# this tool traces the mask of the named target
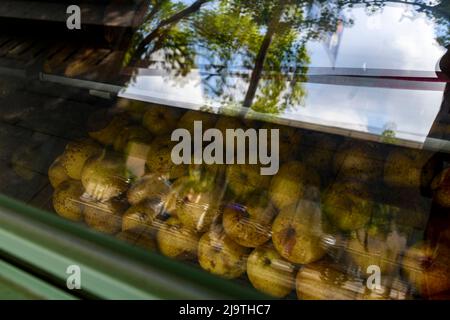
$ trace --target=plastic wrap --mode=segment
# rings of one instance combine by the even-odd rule
[[[160,106],[147,106],[117,114],[94,131],[89,133],[90,138],[70,143],[49,169],[49,178],[55,190],[53,197],[54,209],[62,217],[85,224],[89,227],[150,251],[155,251],[170,258],[195,264],[207,272],[235,281],[241,281],[272,297],[308,299],[405,299],[438,297],[450,289],[449,254],[449,227],[433,228],[433,214],[447,209],[448,170],[440,173],[445,161],[427,152],[349,139],[291,128],[193,111],[184,112]],[[257,127],[280,129],[283,145],[279,170],[273,177],[260,175],[259,165],[241,164],[173,164],[170,153],[174,144],[169,133],[179,127],[192,131],[194,120],[203,120],[206,128],[216,127],[221,130],[249,127],[244,123]]]

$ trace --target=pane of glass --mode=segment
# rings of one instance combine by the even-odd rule
[[[82,1],[73,6],[67,1],[7,1],[0,8],[0,192],[67,220],[142,248],[142,256],[161,254],[233,282],[279,298],[322,299],[434,299],[450,297],[450,221],[447,214],[450,207],[449,144],[449,7],[447,1],[310,1],[170,0]],[[234,140],[232,133],[246,132],[246,139]],[[175,135],[188,141],[181,150]],[[245,152],[238,164],[239,150]],[[262,172],[274,169],[268,176]]]

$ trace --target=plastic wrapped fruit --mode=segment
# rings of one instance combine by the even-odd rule
[[[351,300],[356,298],[356,295],[364,290],[364,286],[362,282],[348,274],[344,273],[328,263],[327,261],[321,261],[309,265],[303,266],[296,275],[296,289],[298,298],[302,300]]]
[[[92,228],[103,233],[114,234],[120,231],[122,226],[122,217],[127,207],[126,203],[123,202],[116,199],[112,199],[108,201],[102,202],[89,198],[84,198],[84,219],[87,225]]]
[[[128,189],[128,174],[122,158],[115,155],[107,154],[104,151],[101,155],[89,159],[83,168],[81,176],[81,181],[86,192],[94,199],[101,201],[106,201],[123,193]]]
[[[418,188],[424,184],[427,184],[431,179],[432,171],[427,164],[431,157],[431,154],[415,150],[403,149],[396,149],[389,153],[384,166],[384,180],[387,185],[391,187],[395,187]]]
[[[142,201],[147,199],[154,198],[159,198],[164,201],[170,192],[171,190],[171,186],[169,182],[164,178],[158,175],[154,174],[151,174],[144,176],[132,184],[127,193],[127,198],[129,203],[133,205],[137,204]]]
[[[81,221],[83,218],[83,201],[80,199],[83,194],[83,188],[80,182],[76,180],[66,180],[58,185],[54,192],[53,197],[53,206],[56,212],[61,216],[70,220],[77,221]]]
[[[295,159],[297,155],[300,150],[301,136],[299,132],[296,128],[288,127],[267,123],[262,126],[261,130],[262,129],[267,129],[268,143],[267,141],[268,150],[271,150],[271,129],[279,129],[279,138],[278,142],[279,152],[279,157],[281,161],[286,161]]]
[[[242,275],[246,271],[247,256],[249,252],[249,249],[239,245],[229,238],[220,226],[215,226],[201,237],[198,248],[198,257],[200,266],[204,269],[212,273],[229,279],[236,278]]]
[[[361,181],[375,181],[381,177],[383,169],[383,163],[375,145],[370,143],[362,144],[350,143],[352,144],[347,144],[340,149],[335,156],[333,165],[334,171],[340,177],[346,179],[351,179]]]
[[[146,249],[155,250],[156,248],[156,244],[155,240],[149,231],[140,228],[136,229],[129,229],[125,231],[119,232],[115,237],[119,239],[127,242],[133,245]]]
[[[112,145],[125,126],[127,126],[130,120],[129,116],[123,113],[116,115],[108,114],[107,111],[99,111],[98,113],[94,113],[90,118],[88,122],[89,132],[89,136],[104,145]]]
[[[149,153],[148,151],[146,164],[150,172],[151,173],[163,176],[170,180],[178,178],[186,174],[186,165],[182,164],[178,165],[174,164],[171,157],[172,147],[174,146],[174,142],[171,141],[171,137],[168,135],[164,136],[160,136],[154,139],[150,144]]]
[[[333,225],[344,231],[349,231],[358,229],[364,227],[369,220],[374,208],[374,204],[369,195],[366,185],[353,181],[345,181],[343,182],[336,182],[326,194],[325,194],[322,207],[328,218]]]
[[[227,178],[228,188],[232,191],[236,198],[245,200],[248,196],[257,190],[263,190],[267,188],[270,184],[271,176],[261,175],[259,166],[250,164],[234,164],[227,166]]]
[[[319,198],[320,177],[313,169],[309,168],[297,161],[292,161],[282,165],[277,174],[272,179],[270,187],[270,196],[275,205],[280,209],[286,206],[289,206],[302,199],[314,200]]]
[[[82,170],[87,160],[91,157],[99,154],[101,150],[98,144],[93,141],[89,139],[84,139],[86,140],[72,142],[68,143],[66,147],[62,158],[61,159],[61,165],[66,169],[67,175],[73,179],[80,180]]]
[[[372,281],[366,281],[365,291],[359,293],[356,299],[361,300],[411,300],[412,298],[408,283],[401,278],[397,275],[386,275],[382,273],[381,276],[379,286],[375,286],[375,282],[369,283]],[[369,288],[370,284],[374,287]]]
[[[298,203],[284,208],[274,220],[272,228],[272,241],[277,251],[286,259],[294,263],[305,264],[313,262],[322,258],[325,254],[325,248],[322,242],[322,237],[325,229],[324,220],[319,206],[311,201],[301,201]]]
[[[176,209],[177,215],[181,222],[187,226],[199,232],[203,232],[206,231],[220,214],[220,209],[223,193],[223,187],[215,181],[214,176],[200,177],[202,178],[190,177],[182,180],[182,184],[177,187],[177,204]]]
[[[158,135],[167,134],[171,132],[176,128],[180,113],[176,110],[172,108],[159,106],[151,106],[148,110],[144,115],[143,120],[143,126],[153,134]]]
[[[162,212],[162,205],[159,199],[155,198],[156,199],[148,199],[134,205],[127,209],[123,216],[122,221],[122,231],[130,230],[135,229],[146,229],[151,230],[154,219]]]
[[[450,168],[447,168],[434,178],[431,186],[433,191],[433,197],[434,201],[442,207],[450,207]]]
[[[255,288],[262,292],[277,298],[282,298],[288,295],[294,288],[295,266],[281,257],[277,251],[271,246],[263,246],[252,251],[247,260],[247,274],[250,281]]]
[[[198,245],[200,237],[196,231],[182,224],[180,220],[176,217],[171,217],[164,222],[160,222],[161,226],[158,226],[157,241],[160,252],[166,256],[182,260],[191,260],[196,258],[197,256]]]
[[[399,265],[399,260],[405,249],[407,239],[395,231],[390,232],[387,234],[380,232],[371,232],[365,229],[355,231],[348,243],[347,251],[350,255],[363,274],[365,274],[371,265],[375,265],[379,267],[382,275],[393,274],[397,269]]]
[[[52,164],[49,168],[48,172],[48,176],[50,183],[51,184],[53,188],[55,188],[61,183],[66,180],[70,179],[65,169],[62,164],[62,156],[59,156]]]
[[[276,214],[275,208],[273,206],[264,196],[255,196],[244,205],[240,205],[235,203],[227,205],[224,210],[222,219],[224,229],[228,236],[240,245],[247,247],[257,247],[265,243],[270,239],[272,222]]]
[[[405,254],[403,261],[403,271],[410,283],[412,283],[419,294],[420,294],[424,297],[432,296],[450,289],[450,249],[445,245],[432,246],[431,244],[424,242],[419,242],[408,249]]]
[[[144,128],[140,126],[126,126],[121,130],[119,135],[115,138],[113,146],[115,151],[122,152],[127,151],[126,148],[130,141],[138,141],[146,143],[150,143],[152,136],[149,131]]]

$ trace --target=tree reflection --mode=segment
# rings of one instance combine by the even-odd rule
[[[438,29],[436,37],[440,44],[445,45],[449,42],[449,24],[450,1],[416,0],[251,0],[204,0],[186,1],[152,0],[144,23],[133,38],[133,44],[127,54],[125,63],[137,65],[148,65],[156,62],[154,58],[156,54],[162,55],[159,63],[168,71],[181,75],[187,75],[194,67],[202,71],[202,85],[207,95],[218,98],[223,104],[234,103],[239,100],[239,104],[258,112],[277,114],[293,106],[302,105],[307,93],[303,85],[307,80],[308,67],[310,60],[305,44],[310,40],[322,38],[334,32],[339,24],[350,25],[353,21],[348,21],[341,15],[342,9],[363,6],[370,12],[375,12],[390,3],[405,4],[415,13],[424,13],[435,21]]]

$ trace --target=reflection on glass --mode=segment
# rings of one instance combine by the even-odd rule
[[[443,46],[448,44],[449,10],[445,1],[372,1],[350,0],[322,1],[264,0],[253,2],[235,0],[161,1],[153,1],[144,23],[134,36],[133,44],[128,51],[125,63],[140,66],[121,95],[128,97],[166,103],[194,109],[205,108],[217,112],[222,109],[236,109],[248,114],[298,126],[308,123],[321,127],[334,127],[383,136],[385,123],[396,123],[396,139],[423,143],[436,116],[442,97],[444,83],[424,81],[436,78],[436,64],[444,52]]]

